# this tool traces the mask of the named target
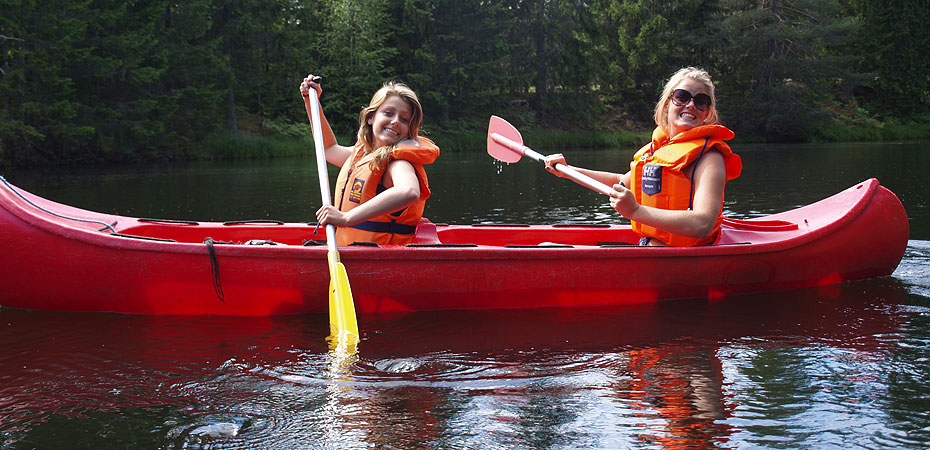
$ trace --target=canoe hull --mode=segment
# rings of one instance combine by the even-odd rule
[[[646,303],[662,300],[722,296],[827,285],[891,274],[903,256],[908,238],[908,220],[899,199],[872,179],[818,203],[763,218],[728,222],[717,246],[683,248],[643,248],[621,245],[636,240],[628,226],[474,226],[421,224],[414,247],[340,247],[359,314],[448,309],[480,309],[561,307]],[[311,224],[269,224],[169,223],[97,213],[54,203],[8,185],[0,186],[0,255],[7,266],[0,274],[0,306],[59,311],[92,311],[143,314],[194,314],[259,316],[327,311],[329,278],[325,246],[300,245],[306,239],[325,239]],[[271,240],[285,245],[240,245],[250,239]],[[203,241],[207,237],[231,243],[214,243],[214,258]],[[573,247],[535,245],[541,242],[566,243]]]

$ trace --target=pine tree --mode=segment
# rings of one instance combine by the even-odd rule
[[[396,70],[394,76],[409,83],[417,92],[423,103],[428,123],[450,125],[467,117],[481,114],[503,104],[501,87],[504,83],[504,59],[509,43],[501,37],[510,22],[500,4],[481,4],[473,0],[405,0],[394,2],[390,10],[394,29],[392,44],[399,51],[389,64]]]
[[[904,0],[900,1],[878,0],[853,0],[852,3],[863,23],[863,31],[858,53],[861,57],[861,68],[874,74],[874,94],[868,96],[869,103],[886,114],[894,116],[903,115],[925,114],[930,103],[930,31],[930,4],[925,0]]]
[[[358,126],[358,114],[363,107],[368,105],[372,95],[385,82],[389,72],[385,63],[394,53],[394,49],[385,46],[389,27],[386,22],[386,0],[323,0],[317,5],[324,13],[323,29],[319,31],[320,35],[319,47],[321,59],[306,70],[324,76],[323,86],[324,90],[323,103],[327,117],[334,130],[341,135],[354,136]]]
[[[797,139],[815,134],[814,125],[829,120],[821,106],[835,99],[838,84],[860,78],[853,70],[853,60],[849,55],[857,27],[856,21],[844,13],[837,0],[721,0],[721,11],[710,24],[717,45],[715,58],[720,90],[718,95],[723,119],[734,128],[753,132],[769,139]]]
[[[70,71],[76,58],[86,57],[90,52],[84,45],[87,28],[86,18],[91,1],[76,2],[72,1],[44,2],[24,0],[15,5],[4,3],[0,15],[3,19],[0,31],[4,51],[0,57],[0,65],[3,69],[0,95],[3,108],[0,114],[3,124],[0,128],[4,160],[19,164],[43,163],[76,156],[70,150],[86,142],[94,135],[94,129],[80,119],[81,105],[74,97],[78,89]]]

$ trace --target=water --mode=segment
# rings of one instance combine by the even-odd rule
[[[930,173],[930,153],[924,143],[739,147],[745,166],[742,177],[728,185],[726,211],[733,217],[753,217],[809,203],[874,176],[901,198],[910,217],[911,239],[904,259],[893,276],[825,288],[708,300],[675,301],[640,307],[481,312],[439,312],[359,317],[363,338],[355,361],[336,360],[326,349],[327,319],[323,314],[265,318],[155,317],[0,310],[0,448],[169,448],[451,448],[455,449],[686,448],[926,448],[930,443],[930,276],[930,195],[924,183]],[[311,222],[319,197],[314,161],[310,159],[20,171],[4,174],[15,185],[60,202],[123,215],[200,220],[271,219]],[[501,166],[482,154],[449,154],[429,169],[434,193],[426,212],[434,222],[463,223],[614,222],[618,219],[600,195],[547,174],[532,160]],[[623,167],[632,151],[575,151],[567,151],[569,162],[591,167]]]

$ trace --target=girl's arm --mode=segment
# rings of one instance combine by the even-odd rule
[[[419,181],[413,166],[410,162],[403,160],[393,160],[389,162],[382,180],[386,189],[361,205],[346,212],[342,212],[332,206],[324,206],[317,211],[317,218],[320,225],[332,224],[338,226],[350,226],[378,216],[400,210],[416,202],[420,196]]]
[[[618,184],[613,186],[614,190],[610,196],[610,204],[620,214],[634,221],[678,235],[697,238],[707,237],[713,230],[722,207],[721,201],[726,181],[725,163],[723,156],[718,152],[714,151],[706,154],[694,169],[692,176],[695,191],[692,210],[667,210],[639,205],[635,200],[632,191]],[[630,181],[627,173],[625,181]]]

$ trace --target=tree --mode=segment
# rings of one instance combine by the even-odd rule
[[[322,11],[324,19],[322,29],[318,30],[320,58],[309,70],[324,77],[324,104],[328,119],[336,132],[345,135],[354,135],[358,125],[358,114],[362,107],[367,106],[373,93],[381,86],[389,72],[385,62],[395,53],[394,49],[386,46],[388,27],[386,23],[386,0],[322,0],[316,7]]]
[[[183,2],[161,1],[160,12],[153,31],[158,38],[158,45],[167,68],[153,88],[153,97],[157,99],[167,132],[160,147],[164,151],[183,149],[199,144],[204,138],[222,125],[227,111],[222,108],[226,94],[225,65],[220,41],[215,33],[209,33],[214,27],[213,11],[215,3],[211,0],[190,0]]]
[[[853,70],[853,58],[849,57],[858,22],[844,13],[837,0],[721,0],[721,11],[710,24],[716,41],[715,69],[722,88],[719,96],[723,119],[734,128],[765,136],[769,139],[797,139],[815,134],[813,127],[827,119],[822,106],[835,99],[838,86],[859,77]]]
[[[389,45],[398,51],[388,64],[395,69],[393,76],[410,84],[420,98],[428,118],[427,123],[451,124],[498,107],[503,103],[501,87],[506,76],[504,64],[509,42],[501,37],[512,22],[501,5],[459,0],[395,0],[389,9],[393,26]]]
[[[930,104],[930,59],[927,55],[930,50],[930,8],[925,0],[890,1],[886,0],[852,0],[852,4],[863,24],[862,37],[859,41],[858,51],[861,70],[874,73],[874,92],[867,97],[870,104],[884,113],[893,116],[925,113]]]
[[[95,130],[81,123],[79,116],[80,104],[75,98],[76,87],[68,64],[77,56],[85,56],[87,51],[79,52],[87,29],[87,24],[83,17],[89,9],[89,2],[43,2],[24,0],[15,5],[4,3],[0,16],[0,35],[4,36],[0,65],[3,69],[0,96],[4,107],[0,113],[0,133],[4,159],[17,164],[28,164],[56,160],[56,153],[88,140]]]
[[[709,31],[706,26],[708,19],[715,10],[716,0],[681,0],[672,2],[656,0],[603,0],[599,14],[604,42],[605,51],[602,84],[610,94],[605,102],[619,105],[643,123],[652,123],[652,110],[665,81],[677,69],[687,66],[696,66],[709,69],[708,37]]]
[[[515,16],[517,25],[510,36],[519,51],[511,54],[511,64],[515,74],[527,73],[527,87],[535,93],[531,100],[538,120],[550,123],[557,119],[591,119],[591,111],[597,107],[597,98],[591,89],[596,80],[597,61],[593,57],[596,53],[597,28],[587,1],[579,0],[515,0],[510,4]]]

